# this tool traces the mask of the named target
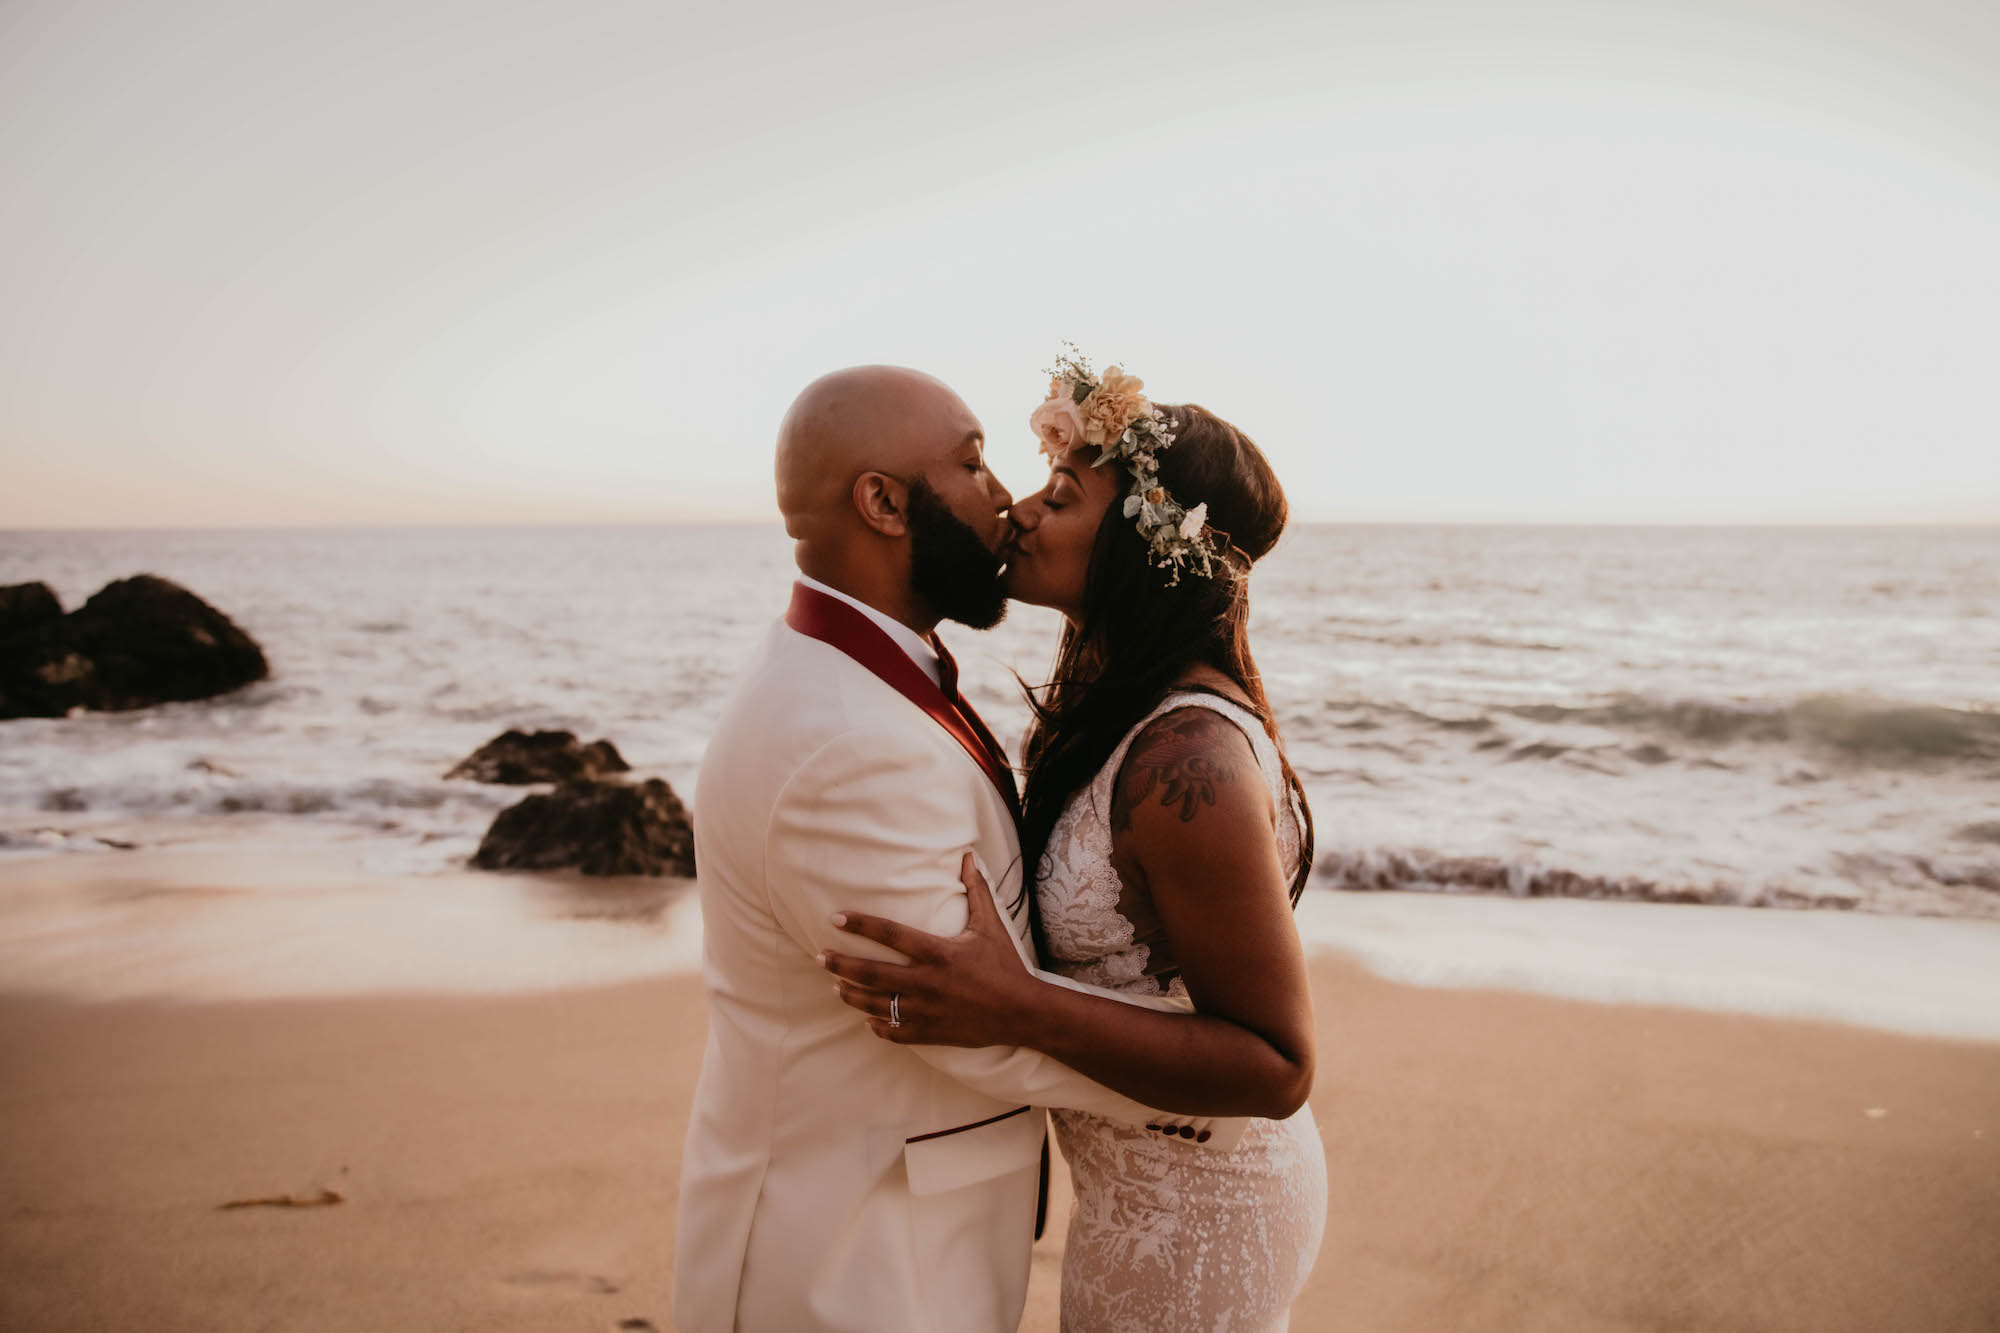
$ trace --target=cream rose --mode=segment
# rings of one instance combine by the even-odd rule
[[[1185,539],[1192,540],[1199,536],[1207,520],[1207,504],[1203,502],[1187,512],[1179,529],[1180,536]]]
[[[1086,434],[1084,419],[1076,404],[1059,390],[1032,412],[1029,424],[1041,443],[1042,451],[1054,460],[1084,442]]]

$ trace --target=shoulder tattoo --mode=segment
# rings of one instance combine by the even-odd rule
[[[1166,808],[1178,807],[1182,822],[1191,822],[1203,806],[1214,807],[1220,787],[1236,779],[1248,749],[1235,725],[1209,708],[1194,706],[1168,713],[1148,724],[1129,749],[1114,793],[1110,822],[1115,832],[1129,829],[1135,809],[1155,797]]]

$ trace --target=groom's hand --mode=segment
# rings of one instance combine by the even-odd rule
[[[935,935],[886,918],[858,912],[840,912],[831,918],[836,928],[890,947],[910,960],[903,964],[876,961],[831,951],[821,953],[818,960],[836,977],[835,988],[843,1002],[867,1015],[869,1027],[878,1036],[895,1043],[967,1046],[1029,1045],[1035,981],[1019,956],[1013,936],[969,850],[961,860],[961,881],[968,897],[967,927],[953,938]]]

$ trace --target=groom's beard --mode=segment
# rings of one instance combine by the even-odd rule
[[[907,497],[912,548],[911,584],[914,591],[937,615],[979,629],[991,628],[1003,619],[1007,605],[1001,577],[1001,560],[973,528],[957,518],[922,477],[912,479]]]

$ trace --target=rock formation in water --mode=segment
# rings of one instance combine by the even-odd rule
[[[576,868],[589,875],[694,875],[695,869],[691,820],[685,807],[665,781],[655,778],[636,784],[607,780],[577,780],[563,783],[550,793],[531,795],[497,815],[470,862],[476,868],[492,870]]]
[[[581,746],[574,733],[566,730],[546,730],[529,733],[510,729],[488,742],[445,774],[445,779],[465,779],[485,783],[514,785],[594,779],[631,770],[608,739]]]
[[[143,574],[108,584],[67,616],[46,584],[33,583],[0,588],[0,717],[61,717],[76,707],[104,711],[124,711],[171,701],[197,700],[227,693],[268,676],[269,667],[259,645],[225,615],[194,594],[166,579]]]
[[[63,614],[59,601],[53,592],[45,583],[30,583],[0,587],[0,642],[18,633],[60,620]]]

